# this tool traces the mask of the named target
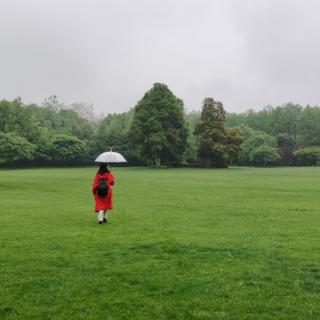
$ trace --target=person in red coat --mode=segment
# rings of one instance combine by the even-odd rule
[[[95,199],[95,210],[98,214],[98,224],[106,223],[108,218],[107,215],[107,210],[113,209],[112,195],[112,191],[111,186],[115,185],[115,180],[112,174],[109,170],[107,164],[100,164],[100,167],[94,179],[92,189]],[[107,195],[106,193],[102,190],[107,189]]]

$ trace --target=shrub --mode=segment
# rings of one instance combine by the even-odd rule
[[[253,150],[250,154],[250,162],[251,162],[257,165],[264,165],[262,166],[272,165],[276,164],[280,159],[280,157],[278,153],[277,152],[276,148],[271,147],[266,145],[263,145]]]
[[[51,151],[53,159],[59,161],[84,160],[87,154],[87,145],[81,140],[73,136],[64,135],[62,134],[58,134],[53,137],[52,142],[52,147]]]
[[[320,147],[315,146],[313,147],[308,147],[295,151],[294,154],[295,163],[298,165],[305,166],[313,166],[320,162]]]
[[[6,133],[0,132],[0,162],[9,162],[23,160],[32,160],[35,152],[36,147],[24,138],[17,135],[13,133]]]

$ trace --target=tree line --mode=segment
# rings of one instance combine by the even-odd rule
[[[49,97],[40,105],[25,105],[19,97],[13,101],[0,100],[0,164],[79,164],[92,163],[93,159],[101,152],[112,149],[123,154],[132,165],[226,167],[231,164],[268,166],[266,165],[315,165],[320,163],[320,108],[308,106],[304,107],[290,103],[282,106],[267,106],[261,111],[250,110],[240,114],[226,113],[221,102],[216,101],[212,98],[204,98],[201,111],[187,113],[182,100],[176,97],[165,84],[156,83],[137,103],[135,107],[127,112],[96,116],[91,105],[78,103],[67,106],[60,102],[56,96]]]
[[[227,118],[227,126],[232,127],[239,127],[244,140],[239,161],[241,164],[268,165],[268,164],[289,166],[292,165],[320,165],[320,106],[309,106],[303,107],[300,105],[289,103],[281,106],[267,106],[260,111],[256,112],[252,110],[239,114],[229,114]]]

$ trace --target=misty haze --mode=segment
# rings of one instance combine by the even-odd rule
[[[0,64],[1,75],[0,84],[2,98],[11,100],[19,96],[27,103],[41,103],[45,97],[55,95],[67,105],[76,102],[85,102],[93,105],[96,112],[111,113],[128,111],[155,82],[166,83],[177,96],[184,100],[187,110],[200,110],[204,97],[212,97],[223,102],[228,112],[241,112],[251,109],[258,110],[267,105],[281,105],[288,102],[313,105],[319,104],[318,76],[320,72],[320,46],[319,42],[320,22],[318,15],[320,4],[318,0],[260,0],[228,0],[224,1],[206,0],[139,0],[135,1],[123,0],[86,0],[29,0],[1,0],[0,37],[1,41]]]

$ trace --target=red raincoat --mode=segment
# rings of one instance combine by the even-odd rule
[[[110,173],[105,173],[103,174],[97,173],[94,179],[92,189],[95,199],[95,211],[97,212],[100,210],[108,210],[113,209],[112,195],[112,191],[111,186],[114,185],[115,181],[113,175]],[[99,179],[107,179],[107,184],[109,188],[107,196],[100,196],[96,194],[99,181]]]

